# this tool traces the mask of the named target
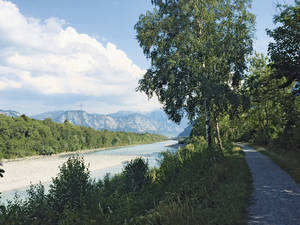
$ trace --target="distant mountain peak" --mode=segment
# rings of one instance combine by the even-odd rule
[[[21,113],[11,110],[1,110],[0,108],[0,114],[7,115],[5,116],[17,117],[21,116]]]
[[[161,110],[156,110],[149,112],[120,111],[115,113],[107,114],[99,114],[93,113],[91,114],[85,111],[81,110],[67,110],[63,111],[61,110],[59,111],[52,111],[46,112],[36,115],[30,117],[35,119],[42,120],[49,118],[55,122],[64,123],[66,120],[75,125],[90,127],[94,129],[101,130],[122,131],[129,132],[146,133],[144,132],[155,133],[165,135],[171,137],[175,137],[182,132],[188,125],[188,121],[185,117],[179,125],[169,120],[167,115]],[[0,110],[0,114],[13,117],[17,117],[21,116],[21,113],[11,110]]]
[[[187,125],[187,119],[180,125],[176,124],[169,120],[167,115],[161,110],[157,110],[147,113],[143,113],[131,111],[120,111],[115,113],[107,114],[90,114],[84,111],[80,110],[68,110],[66,111],[59,111],[47,112],[33,116],[33,118],[37,119],[42,120],[46,118],[51,118],[53,121],[62,123],[66,120],[70,122],[75,125],[79,125],[89,127],[100,130],[104,130],[105,129],[115,131],[119,131],[134,132],[143,133],[145,132],[161,134],[174,137],[181,133]]]

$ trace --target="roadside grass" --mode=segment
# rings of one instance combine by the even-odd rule
[[[183,185],[174,191],[175,197],[162,201],[154,210],[150,215],[143,217],[136,223],[140,225],[145,224],[152,225],[156,224],[173,225],[202,225],[211,224],[234,225],[242,225],[247,224],[247,210],[250,204],[250,199],[253,188],[252,183],[252,176],[244,158],[244,154],[239,147],[233,147],[233,149],[224,153],[224,159],[215,164],[214,168],[210,169],[205,175],[201,174],[197,180],[191,177],[198,177],[199,171],[189,171],[188,167],[185,167],[186,172],[184,181],[187,185]],[[197,156],[193,156],[191,163],[198,163]],[[194,180],[190,183],[190,179]]]
[[[272,159],[278,166],[284,170],[294,179],[296,183],[300,184],[300,152],[290,151],[286,151],[274,150],[273,148],[269,147],[260,146],[253,144],[249,143],[245,143],[245,145],[248,145],[254,148],[259,152],[266,155]]]
[[[225,153],[225,160],[223,165],[221,164],[219,169],[219,173],[224,173],[226,178],[220,185],[219,194],[215,197],[221,199],[226,198],[225,202],[226,204],[225,208],[223,208],[224,212],[224,216],[231,217],[232,221],[227,224],[247,224],[248,214],[248,209],[250,205],[251,196],[253,189],[253,182],[251,173],[247,165],[244,152],[242,151],[240,147],[233,147],[232,151]]]
[[[225,153],[225,161],[221,164],[218,165],[217,169],[219,177],[223,177],[223,179],[220,183],[220,185],[216,192],[212,197],[212,201],[217,205],[217,212],[221,217],[217,224],[247,224],[247,210],[250,204],[251,194],[253,189],[252,182],[252,176],[244,158],[244,153],[238,148],[234,147],[234,151]]]

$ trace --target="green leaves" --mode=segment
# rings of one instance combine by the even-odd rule
[[[133,160],[132,160],[128,163],[125,166],[122,174],[123,174],[125,182],[125,185],[126,191],[131,192],[140,191],[143,186],[150,183],[151,179],[148,174],[149,173],[148,162],[141,158],[137,158]]]
[[[49,200],[52,207],[58,212],[61,212],[67,207],[80,209],[89,197],[88,195],[92,189],[92,183],[90,179],[90,175],[88,170],[84,163],[83,157],[76,156],[70,158],[60,167],[60,171],[57,177],[52,180],[52,184],[50,185],[49,196]]]
[[[242,134],[240,137],[243,141],[252,142],[259,144],[275,144],[277,148],[281,148],[289,150],[298,148],[296,134],[299,129],[300,108],[296,98],[288,91],[289,87],[278,89],[278,87],[286,85],[286,78],[274,79],[271,68],[268,64],[268,58],[262,55],[256,54],[252,59],[249,74],[244,83],[245,95],[249,97],[250,103],[248,110],[241,116],[241,120],[239,123],[239,128]]]
[[[151,59],[151,68],[147,70],[144,78],[140,80],[138,90],[146,93],[151,98],[155,92],[164,108],[172,120],[179,122],[185,111],[192,116],[199,113],[199,105],[204,96],[217,98],[221,96],[216,90],[219,85],[237,85],[243,76],[243,72],[246,67],[245,56],[251,52],[252,48],[252,35],[254,19],[253,15],[248,12],[249,0],[238,0],[226,1],[216,0],[202,1],[198,0],[188,1],[175,0],[171,1],[152,1],[156,8],[151,12],[148,11],[145,15],[141,15],[139,20],[135,27],[140,45],[144,51],[145,55]]]
[[[85,127],[75,126],[68,122],[61,124],[55,123],[50,119],[46,119],[42,121],[35,120],[24,116],[19,118],[11,118],[0,114],[0,158],[11,158],[28,156],[33,155],[49,155],[62,152],[70,151],[74,151],[82,149],[92,149],[106,147],[126,145],[141,143],[146,143],[164,140],[163,136],[152,134],[143,134],[120,132],[102,131],[98,131]]]
[[[268,54],[270,55],[272,63],[271,65],[274,70],[273,74],[275,78],[280,78],[284,77],[288,80],[283,84],[279,87],[284,87],[289,86],[292,82],[296,80],[300,81],[300,1],[295,1],[295,6],[287,5],[282,6],[280,5],[277,7],[281,10],[280,14],[274,17],[274,21],[276,24],[280,22],[280,26],[279,26],[273,30],[267,30],[267,34],[274,39],[275,42],[271,42],[268,47]]]

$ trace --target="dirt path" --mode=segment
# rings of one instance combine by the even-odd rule
[[[257,152],[252,148],[240,145],[244,150],[247,162],[252,174],[254,188],[252,196],[252,203],[249,209],[249,217],[248,224],[253,225],[300,225],[300,185],[296,184],[294,180],[285,172],[269,159],[268,157]]]

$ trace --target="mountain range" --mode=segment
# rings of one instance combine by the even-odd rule
[[[0,114],[1,114],[12,117],[17,117],[21,116],[21,113],[15,111],[9,110],[1,110],[0,108]]]
[[[121,131],[132,132],[145,133],[143,132],[155,133],[165,135],[171,137],[175,137],[183,131],[188,125],[188,121],[185,117],[179,125],[169,120],[167,115],[161,110],[158,110],[147,113],[140,113],[128,111],[121,111],[116,113],[108,114],[91,114],[81,110],[73,110],[71,111],[57,111],[47,112],[36,115],[30,117],[35,119],[42,120],[46,118],[49,118],[56,122],[62,123],[67,120],[68,121],[75,125],[79,125],[93,128],[99,130],[103,130],[105,129],[113,131]]]
[[[184,132],[182,132],[177,136],[180,137],[186,137],[190,136],[193,126],[194,125],[190,124],[182,131]]]

